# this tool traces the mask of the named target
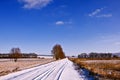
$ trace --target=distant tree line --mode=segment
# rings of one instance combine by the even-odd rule
[[[86,53],[82,53],[78,55],[78,58],[118,58],[118,56],[111,53],[98,53],[92,52],[88,54]]]
[[[21,53],[20,59],[21,58],[37,58],[37,54],[33,53]],[[0,58],[11,58],[12,57],[10,53],[0,53]]]
[[[37,58],[37,54],[33,53],[21,53],[21,52],[20,48],[12,48],[10,51],[10,53],[0,53],[0,58],[9,58],[14,59],[15,62],[17,62],[17,59],[20,58]]]
[[[65,58],[65,53],[64,53],[62,48],[61,45],[57,44],[53,47],[53,48],[51,52],[53,56],[56,60]]]

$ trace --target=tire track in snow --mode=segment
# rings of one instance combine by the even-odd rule
[[[40,75],[34,79],[32,80],[54,80],[54,78],[60,70],[64,67],[66,63],[62,63],[60,62],[62,61],[58,62],[59,63],[55,65],[57,66],[53,66],[55,67],[53,68],[47,72],[45,72],[45,74]],[[53,77],[53,75],[54,75],[54,76]]]

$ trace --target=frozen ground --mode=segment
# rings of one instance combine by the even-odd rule
[[[21,59],[18,59],[18,62],[14,62],[13,60],[7,59],[0,59],[0,76],[5,75],[9,73],[14,72],[16,71],[25,69],[40,65],[51,62],[52,61],[53,61],[55,60],[51,58],[49,59],[45,59],[31,58],[25,58]]]
[[[61,60],[52,62],[47,64],[43,65],[28,69],[24,70],[9,74],[5,76],[1,76],[0,79],[1,80],[84,80],[86,79],[82,76],[84,75],[79,75],[78,73],[74,68],[74,67],[73,63],[66,58],[66,59]]]

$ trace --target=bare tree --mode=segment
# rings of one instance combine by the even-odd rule
[[[65,58],[65,55],[62,49],[61,45],[57,44],[53,47],[53,48],[51,52],[53,56],[56,60]]]
[[[10,57],[14,59],[15,63],[16,62],[18,61],[16,60],[22,56],[21,51],[19,48],[12,48],[10,52]]]

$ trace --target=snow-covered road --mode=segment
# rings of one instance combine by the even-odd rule
[[[0,80],[84,80],[83,77],[78,74],[76,70],[74,70],[74,68],[73,63],[66,58],[67,59],[64,59],[56,61],[43,65],[28,69],[20,71],[13,73],[0,77]]]

